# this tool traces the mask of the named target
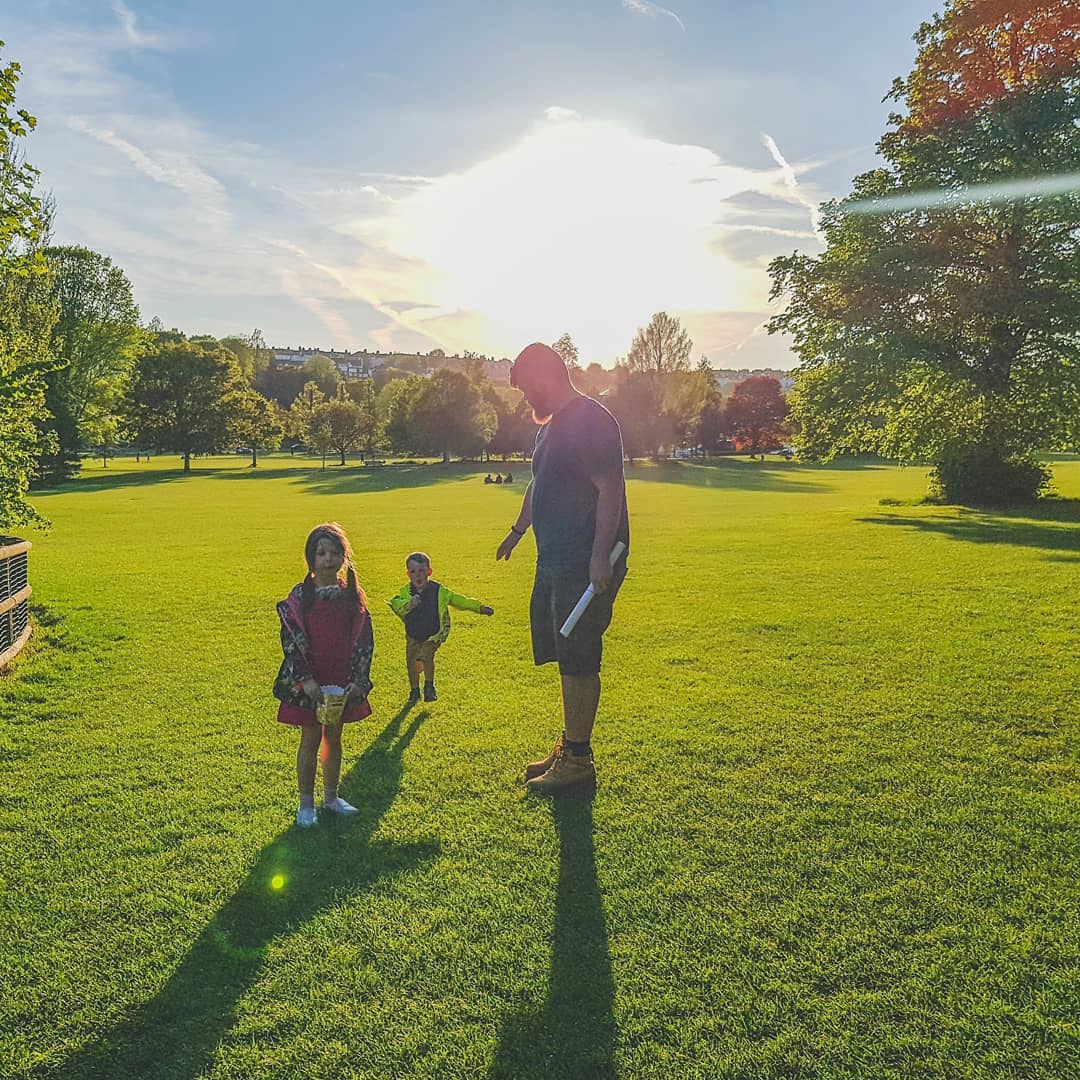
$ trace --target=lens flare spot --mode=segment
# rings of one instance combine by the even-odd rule
[[[279,891],[285,887],[286,879],[283,874],[277,874],[272,877],[270,884],[273,891]]]

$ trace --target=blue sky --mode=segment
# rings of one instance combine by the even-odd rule
[[[56,242],[84,244],[111,256],[131,277],[142,313],[191,332],[232,333],[259,327],[273,344],[514,354],[523,344],[571,332],[586,359],[612,363],[656,309],[677,313],[715,367],[790,367],[796,362],[782,339],[766,337],[769,257],[795,250],[819,252],[813,207],[821,199],[846,194],[853,176],[869,168],[890,107],[881,101],[893,78],[912,67],[914,30],[936,10],[930,2],[672,0],[670,7],[639,0],[348,3],[124,0],[0,0],[5,56],[23,65],[19,99],[40,121],[25,150],[58,200]]]

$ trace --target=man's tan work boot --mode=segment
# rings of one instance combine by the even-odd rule
[[[576,755],[560,747],[558,755],[549,769],[542,775],[528,781],[526,785],[529,792],[538,796],[556,796],[564,794],[591,794],[595,788],[596,778],[594,763],[591,754]]]
[[[562,750],[564,737],[560,734],[548,756],[542,760],[531,762],[525,766],[525,780],[528,781],[541,776],[551,767]]]

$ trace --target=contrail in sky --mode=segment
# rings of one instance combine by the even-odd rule
[[[685,33],[686,28],[679,16],[674,12],[648,0],[622,0],[623,7],[633,12],[654,18],[661,15],[669,17],[674,20]]]
[[[1075,193],[1080,192],[1080,172],[1063,175],[1025,178],[989,184],[947,189],[935,189],[862,200],[843,206],[846,212],[857,215],[873,216],[918,209],[956,208],[971,202],[1005,203],[1027,198]]]
[[[780,168],[784,182],[794,200],[808,209],[811,227],[816,235],[820,238],[820,216],[817,204],[803,193],[799,186],[798,180],[794,170],[781,153],[775,141],[767,134],[762,134],[763,141],[774,160]]]

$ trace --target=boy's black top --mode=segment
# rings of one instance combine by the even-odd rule
[[[591,557],[596,521],[598,493],[588,474],[606,473],[623,478],[623,446],[617,420],[598,402],[584,395],[566,405],[538,431],[533,457],[532,521],[538,554],[538,566],[547,570],[587,570]],[[620,521],[615,537],[629,546],[629,526],[624,488]]]
[[[438,602],[439,583],[430,578],[424,590],[418,591],[415,586],[410,585],[410,593],[415,596],[419,593],[421,600],[420,605],[405,616],[404,623],[407,636],[415,641],[424,641],[438,633],[440,629]]]

